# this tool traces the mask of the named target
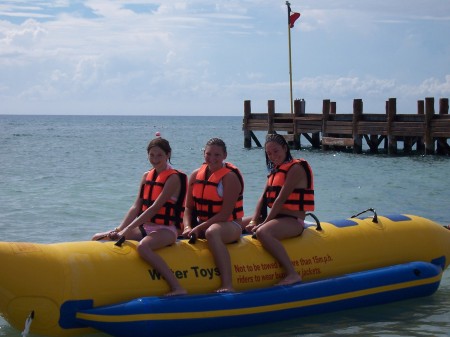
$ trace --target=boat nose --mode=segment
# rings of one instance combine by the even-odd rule
[[[40,326],[46,329],[58,324],[57,317],[59,317],[59,306],[51,299],[55,297],[53,291],[55,288],[55,283],[54,275],[60,273],[55,266],[42,267],[42,264],[37,264],[36,261],[41,259],[45,260],[46,256],[41,249],[39,244],[12,242],[0,242],[0,264],[1,268],[0,281],[0,312],[11,325],[19,329],[23,328],[26,320],[34,310],[33,326]]]
[[[17,297],[10,301],[7,308],[6,315],[10,317],[9,321],[11,325],[18,328],[18,329],[23,328],[27,319],[30,315],[33,315],[32,327],[38,329],[33,329],[33,332],[38,333],[41,331],[48,331],[58,326],[58,320],[56,319],[59,315],[60,311],[58,306],[55,302],[48,298],[40,297],[32,297],[24,296],[22,297]]]

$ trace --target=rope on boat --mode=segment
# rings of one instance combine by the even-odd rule
[[[28,336],[31,324],[34,318],[34,309],[29,315],[26,320],[25,322],[25,326],[23,332],[21,333],[22,337],[24,337]]]

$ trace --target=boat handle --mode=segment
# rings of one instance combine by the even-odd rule
[[[193,233],[192,235],[191,233],[188,243],[191,244],[195,244],[197,239],[197,237],[195,233]]]
[[[119,239],[114,245],[118,247],[122,247],[122,245],[125,241],[126,240],[125,236],[121,236]]]
[[[378,219],[377,214],[374,208],[370,208],[366,210],[359,213],[355,215],[351,216],[351,218],[354,218],[364,213],[369,212],[369,211],[374,213],[373,219],[372,222],[377,223],[378,223]]]
[[[316,228],[317,231],[321,231],[322,229],[319,219],[312,213],[306,213],[305,217],[306,216],[310,216],[315,220],[317,225]]]

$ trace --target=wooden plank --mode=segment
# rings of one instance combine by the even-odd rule
[[[295,115],[290,113],[275,113],[274,116],[274,118],[286,118],[290,119],[294,118]]]
[[[341,126],[345,126],[352,125],[352,121],[343,121],[331,120],[327,120],[326,123],[332,125]]]
[[[245,129],[247,130],[252,131],[267,131],[268,127],[266,126],[261,126],[255,125],[257,126],[249,126]]]
[[[322,145],[333,146],[348,146],[350,147],[354,145],[354,143],[353,138],[344,138],[326,137],[322,137]]]
[[[319,133],[321,132],[321,128],[297,128],[297,132],[302,134],[315,133]]]
[[[336,134],[343,135],[353,135],[353,131],[350,129],[332,129],[334,128],[328,129],[328,127],[324,133],[324,134],[329,135],[333,135],[331,134],[338,135]]]
[[[318,132],[322,132],[322,128],[321,127],[307,126],[297,126],[296,131],[297,129],[297,133],[305,133]]]
[[[419,127],[425,127],[425,123],[423,122],[402,122],[394,121],[392,124],[392,126],[400,128],[406,128],[404,129]]]
[[[267,113],[251,113],[250,118],[247,119],[251,120],[263,120],[267,121]]]
[[[444,132],[434,131],[433,133],[432,131],[432,136],[436,138],[438,137],[441,138],[450,138],[450,136],[448,132]]]
[[[425,115],[413,114],[396,114],[395,117],[394,122],[415,122],[420,123],[420,122],[424,123],[425,121]]]
[[[431,123],[431,132],[434,137],[437,137],[437,134],[439,134],[439,137],[446,137],[450,138],[450,119],[442,119],[438,120],[432,120]],[[448,115],[443,115],[446,116]]]
[[[371,123],[372,122],[385,122],[387,121],[387,117],[386,114],[367,114],[365,113],[361,115],[361,118],[360,122],[366,122],[366,121]]]
[[[247,125],[249,127],[256,127],[263,126],[268,127],[268,123],[266,122],[255,122],[251,121],[253,122],[248,122]]]
[[[247,127],[259,127],[263,126],[267,128],[268,127],[268,123],[247,123]]]
[[[299,121],[322,121],[323,119],[322,115],[317,115],[319,116],[308,116],[294,117],[294,121],[298,122]]]
[[[450,131],[450,120],[431,120],[431,125],[434,126],[439,126],[448,128]]]
[[[357,134],[362,135],[360,134],[365,135],[369,134],[374,135],[376,134],[381,135],[387,135],[387,123],[385,122],[373,122],[361,121],[358,123],[357,130]]]
[[[343,122],[350,122],[350,124],[353,120],[353,114],[329,114],[328,117],[328,121]]]
[[[397,122],[393,122],[391,126],[391,135],[396,136],[424,136],[425,132],[425,124],[423,123],[398,122]]]
[[[297,133],[309,133],[322,132],[322,126],[310,125],[297,125],[297,129],[296,127]]]
[[[390,134],[393,136],[400,137],[423,137],[424,135],[424,131],[422,130],[410,130],[409,132],[405,133],[404,131],[400,131],[392,130]]]
[[[322,121],[309,121],[304,120],[300,121],[296,121],[295,124],[298,126],[313,126],[322,127]]]
[[[294,122],[298,124],[304,124],[311,123],[316,124],[321,124],[323,123],[323,119],[295,119]]]
[[[327,124],[325,128],[324,133],[346,134],[351,135],[353,134],[352,126],[351,125],[344,127],[340,126],[336,126],[330,125]]]
[[[385,122],[375,122],[361,121],[358,123],[358,127],[368,127],[366,128],[374,127],[380,127],[385,128],[387,127],[387,123]]]
[[[287,123],[274,123],[274,130],[277,131],[282,131],[293,132],[293,127],[294,129],[292,122],[291,124]]]

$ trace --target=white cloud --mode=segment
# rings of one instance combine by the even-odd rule
[[[0,97],[10,113],[48,113],[48,104],[41,109],[34,103],[27,104],[27,100],[52,102],[53,113],[63,113],[69,102],[92,105],[92,111],[119,113],[133,101],[135,113],[148,113],[145,107],[152,103],[156,111],[170,112],[178,102],[186,113],[208,114],[212,111],[203,107],[221,105],[224,113],[241,115],[243,99],[259,100],[264,107],[268,99],[278,100],[280,109],[288,109],[289,85],[287,42],[286,5],[268,0],[259,1],[157,1],[81,0],[77,1],[8,1],[0,6]],[[291,0],[292,10],[303,14],[292,30],[293,74],[295,94],[318,105],[324,97],[348,103],[352,98],[363,98],[383,105],[386,98],[398,96],[405,100],[409,98],[412,106],[423,96],[449,96],[450,49],[439,36],[450,28],[450,1],[393,0],[389,2],[312,0],[297,3]],[[112,101],[117,109],[108,110]]]
[[[430,78],[423,81],[419,86],[415,87],[415,86],[411,87],[407,85],[403,86],[405,87],[404,93],[412,92],[417,95],[430,96],[449,96],[450,92],[450,74],[445,76],[444,81],[440,81],[439,79],[435,78]]]

